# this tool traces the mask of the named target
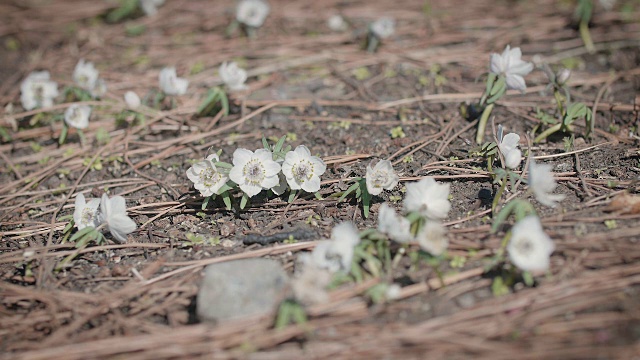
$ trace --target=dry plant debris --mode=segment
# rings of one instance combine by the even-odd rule
[[[270,0],[266,8],[257,0],[246,0],[240,4],[202,0],[126,0],[121,1],[51,0],[0,2],[0,210],[0,359],[303,358],[632,358],[640,353],[640,209],[637,191],[640,172],[640,5],[635,0],[606,1],[371,1],[363,2]],[[338,245],[317,245],[341,222],[351,222],[366,233],[352,253],[362,271],[335,283],[322,301],[304,305],[306,322],[275,328],[276,314],[211,325],[196,323],[195,298],[205,265],[239,259],[265,257],[279,261],[292,274],[300,254],[336,255]],[[279,197],[268,191],[274,180],[250,190],[208,184],[237,149],[261,149],[263,137],[274,157],[266,166],[285,168],[286,148],[269,145],[282,138],[298,152],[287,160],[285,182],[297,186]],[[123,197],[136,229],[95,216],[97,231],[79,247],[70,224],[78,193],[89,199]],[[514,216],[537,216],[547,245],[541,272],[521,272],[509,239],[512,227],[521,251],[529,250],[528,234],[516,231]],[[420,199],[411,196],[430,187],[440,190],[438,209],[420,208]],[[552,174],[530,183],[532,168],[535,174]],[[392,226],[394,222],[411,225],[411,232]],[[344,267],[341,258],[325,266]],[[429,233],[447,242],[429,242]],[[116,242],[108,230],[128,240]],[[395,255],[387,261],[376,262],[386,253]],[[379,226],[378,215],[390,221]]]

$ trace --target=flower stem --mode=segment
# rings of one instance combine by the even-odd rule
[[[500,189],[499,187],[498,191],[494,197],[492,204],[492,213],[495,213],[495,209],[497,208],[499,202],[502,195],[503,194],[506,187],[507,179],[505,178],[506,179],[502,179]]]
[[[579,27],[579,31],[582,39],[584,43],[585,47],[590,54],[592,54],[596,51],[591,37],[587,21],[580,21]]]
[[[541,141],[556,132],[561,130],[563,123],[559,123],[549,128],[543,132],[534,139],[534,143],[537,143]]]
[[[484,138],[484,134],[488,120],[489,117],[495,104],[491,103],[484,109],[478,124],[478,130],[476,138],[476,141],[478,145],[482,144],[482,142]]]

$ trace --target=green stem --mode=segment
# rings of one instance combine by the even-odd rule
[[[482,142],[484,138],[484,134],[488,120],[489,117],[493,109],[495,104],[493,103],[491,104],[490,104],[484,109],[478,124],[478,130],[476,138],[476,141],[478,145],[482,144]]]
[[[494,197],[492,204],[492,213],[495,213],[495,209],[497,208],[499,202],[502,195],[503,194],[506,187],[506,183],[507,183],[506,179],[504,179],[501,181],[501,185],[498,191]]]
[[[592,40],[588,26],[588,22],[586,21],[580,21],[579,28],[579,30],[581,37],[588,52],[592,54],[596,51]]]
[[[562,123],[559,123],[549,128],[543,132],[534,139],[534,143],[537,143],[541,141],[556,132],[561,130],[562,128]]]

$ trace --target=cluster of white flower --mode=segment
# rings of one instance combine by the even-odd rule
[[[258,194],[263,190],[271,190],[278,195],[283,194],[287,187],[293,190],[303,190],[310,193],[317,192],[320,188],[320,177],[326,170],[326,166],[320,158],[312,155],[307,147],[299,144],[293,151],[280,152],[265,148],[252,151],[242,148],[236,149],[233,154],[232,165],[221,163],[217,154],[210,155],[205,159],[196,163],[187,170],[187,176],[193,183],[202,196],[206,197],[222,193],[226,184],[230,189],[237,185],[249,198]]]
[[[58,84],[54,81],[50,80],[50,75],[48,71],[37,71],[29,74],[23,81],[21,85],[21,101],[22,105],[25,110],[32,110],[36,108],[53,106],[53,99],[58,96]]]
[[[136,224],[127,214],[125,199],[121,196],[114,196],[110,198],[104,193],[101,199],[90,199],[87,201],[82,193],[76,195],[75,206],[75,210],[73,216],[76,227],[81,230],[87,227],[98,228],[104,224],[117,242],[125,243],[127,239],[127,235],[136,229]]]
[[[240,68],[236,62],[229,62],[231,63],[224,62],[219,68],[219,74],[222,80],[227,87],[231,91],[239,91],[244,90],[248,87],[245,84],[247,78],[247,73],[244,69]]]
[[[445,218],[450,210],[451,206],[449,199],[450,184],[439,184],[432,178],[425,178],[418,182],[408,184],[404,204],[404,210],[408,215],[404,217],[398,214],[386,203],[380,207],[378,218],[378,230],[396,242],[403,243],[414,241],[418,242],[422,249],[436,256],[442,254],[448,246],[448,240],[446,236],[446,230],[440,221]],[[425,222],[415,235],[412,231],[412,220]]]

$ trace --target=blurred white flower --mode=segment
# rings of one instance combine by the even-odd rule
[[[499,149],[503,156],[505,160],[505,166],[508,168],[513,169],[517,168],[520,164],[522,159],[522,155],[521,151],[517,148],[520,140],[520,136],[515,133],[510,133],[502,137],[502,126],[499,126],[498,135],[498,145]]]
[[[106,82],[102,79],[97,79],[96,83],[94,88],[90,89],[90,93],[93,98],[99,98],[105,95],[107,91],[107,87]]]
[[[258,194],[263,189],[269,189],[279,185],[279,179],[278,174],[282,168],[277,162],[273,161],[271,152],[265,149],[259,149],[254,152],[246,149],[239,148],[234,151],[233,158],[233,167],[229,174],[229,178],[241,187],[240,188],[248,197],[252,197]]]
[[[354,251],[354,247],[361,241],[356,227],[350,222],[344,222],[335,226],[332,231],[331,240],[321,241],[315,247],[311,254],[305,254],[299,259],[304,263],[311,263],[316,267],[322,269],[326,269],[332,272],[342,271],[346,272],[350,272]]]
[[[140,6],[145,14],[145,15],[149,16],[153,16],[157,13],[157,9],[164,4],[165,0],[140,0]]]
[[[346,30],[348,26],[346,22],[342,16],[338,14],[334,14],[327,20],[327,24],[330,29],[337,32]]]
[[[122,243],[126,242],[128,234],[134,231],[137,227],[135,223],[127,214],[125,199],[121,196],[114,196],[110,198],[105,194],[103,193],[100,204],[100,222],[105,224],[112,235],[117,241]]]
[[[388,285],[386,292],[385,293],[385,298],[388,300],[395,300],[400,298],[402,292],[402,288],[399,284],[395,283]]]
[[[547,164],[537,164],[532,157],[530,162],[528,178],[529,188],[534,194],[537,200],[542,204],[551,207],[555,207],[557,203],[565,198],[565,194],[553,194],[557,184],[551,171],[552,166]]]
[[[21,84],[21,101],[22,105],[25,110],[32,110],[39,107],[49,107],[53,106],[53,100],[58,94],[58,90],[57,83],[50,80],[50,75],[48,71],[31,72],[23,81]]]
[[[291,285],[295,299],[305,305],[309,305],[327,302],[329,299],[328,293],[326,288],[331,282],[333,275],[329,270],[317,267],[310,259],[310,253],[300,255],[295,274],[291,281]]]
[[[183,95],[186,93],[189,83],[187,79],[177,77],[175,67],[166,67],[161,70],[159,77],[160,88],[165,94],[170,95]]]
[[[446,229],[440,222],[433,220],[428,220],[416,237],[416,239],[422,249],[427,252],[435,256],[441,255],[448,247],[448,239],[446,235]]]
[[[240,68],[236,62],[231,62],[229,63],[225,62],[221,64],[219,69],[219,73],[222,80],[228,88],[232,91],[240,91],[246,89],[245,81],[247,80],[247,73],[244,69]]]
[[[562,68],[564,69],[559,70],[557,74],[556,75],[556,83],[561,86],[565,84],[566,84],[572,73],[571,70],[570,70],[566,68]]]
[[[64,114],[64,118],[65,122],[68,126],[73,127],[79,129],[84,129],[88,127],[89,123],[89,119],[92,110],[90,106],[84,105],[73,104],[68,107]]]
[[[554,243],[543,230],[539,218],[533,215],[530,215],[519,221],[512,227],[512,234],[508,244],[507,249],[511,262],[519,268],[525,271],[536,272],[546,271],[549,267],[549,259],[554,250]]]
[[[141,104],[141,100],[139,96],[135,92],[131,91],[127,91],[124,96],[125,103],[126,103],[128,108],[133,109],[134,109],[138,108]]]
[[[194,187],[198,190],[203,197],[207,197],[217,193],[220,188],[228,182],[228,176],[220,172],[214,163],[219,162],[219,156],[216,154],[210,154],[207,158],[192,165],[186,172],[188,178],[194,183]]]
[[[397,212],[386,203],[383,203],[379,209],[378,218],[378,230],[381,232],[386,234],[393,240],[400,243],[404,243],[414,240],[410,230],[411,225],[408,219],[396,213]]]
[[[366,173],[366,181],[367,191],[372,195],[379,195],[383,189],[391,190],[399,183],[399,177],[395,172],[391,163],[389,160],[380,160],[372,168],[372,162],[367,166]]]
[[[100,199],[95,198],[91,199],[87,202],[83,194],[79,193],[76,197],[75,204],[75,208],[73,216],[74,222],[79,231],[86,227],[97,227],[99,223],[97,212],[100,205]]]
[[[616,0],[599,0],[600,5],[606,10],[609,11],[613,8],[616,3]]]
[[[533,64],[525,61],[521,60],[522,53],[519,47],[513,48],[512,50],[508,44],[502,54],[492,53],[490,59],[490,71],[498,75],[504,75],[506,79],[507,88],[522,91],[526,91],[526,85],[524,77],[533,70]]]
[[[380,39],[384,39],[390,37],[395,31],[395,19],[388,17],[381,17],[374,22],[370,24],[370,30],[374,35]]]
[[[303,145],[298,145],[296,149],[287,153],[282,167],[282,171],[286,178],[287,182],[292,190],[297,190],[301,189],[307,192],[317,192],[320,188],[320,177],[326,170],[326,166],[322,160],[316,156],[312,156],[308,148]]]
[[[92,90],[96,85],[99,75],[99,73],[92,62],[86,62],[81,58],[75,67],[73,74],[73,79],[78,86],[86,90]]]
[[[237,21],[245,25],[256,28],[260,27],[264,22],[270,11],[270,7],[265,1],[259,0],[241,0],[236,9],[236,17]]]
[[[451,207],[451,205],[448,199],[450,188],[450,184],[439,184],[433,178],[427,177],[417,182],[406,185],[406,192],[403,204],[406,212],[417,212],[429,219],[445,219]]]

